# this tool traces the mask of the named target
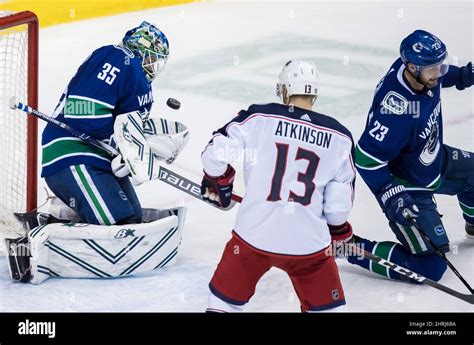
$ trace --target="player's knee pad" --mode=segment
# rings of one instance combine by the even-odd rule
[[[434,248],[430,244],[425,238],[424,234],[439,248],[445,252],[449,252],[449,240],[448,238],[435,204],[430,194],[420,193],[420,195],[414,195],[415,201],[420,211],[419,215],[416,219],[417,223],[424,233],[419,232],[415,226],[405,226],[393,222],[389,222],[389,226],[395,234],[398,240],[413,254],[427,254],[435,252]]]
[[[221,299],[215,295],[211,292],[209,293],[208,302],[208,306],[206,310],[206,312],[211,313],[223,313],[238,312],[242,312],[244,308],[244,305],[238,305],[227,302]]]
[[[441,278],[446,270],[447,266],[444,260],[438,254],[430,254],[424,253],[416,255],[412,254],[404,247],[396,243],[388,260],[401,265],[401,266],[432,280],[437,281]],[[415,282],[396,272],[389,272],[390,278],[412,282]]]
[[[384,259],[436,281],[440,279],[446,270],[447,266],[443,259],[436,254],[429,254],[423,253],[419,255],[412,254],[409,249],[399,243],[391,242],[382,242],[370,241],[366,239],[355,236],[356,243],[363,246],[363,249]],[[388,278],[404,281],[415,282],[405,276],[387,268],[370,260],[365,259],[361,256],[352,255],[348,259],[349,262],[357,265]]]
[[[31,251],[31,283],[38,284],[51,277],[76,278],[102,278],[123,277],[160,268],[175,262],[182,235],[186,210],[183,206],[167,210],[162,210],[149,219],[148,223],[106,226],[76,223],[60,224],[51,224],[35,228],[28,234]]]
[[[447,269],[447,265],[443,258],[434,253],[429,255],[419,255],[413,256],[409,258],[411,268],[408,268],[415,272],[420,274],[434,281],[439,281],[442,277]]]

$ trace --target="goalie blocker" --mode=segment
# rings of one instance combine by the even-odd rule
[[[12,280],[39,284],[51,277],[72,278],[104,278],[123,277],[149,271],[173,264],[176,260],[177,253],[181,242],[186,210],[184,206],[174,208],[162,210],[152,209],[143,209],[145,223],[107,226],[77,223],[65,223],[39,224],[24,237],[13,240],[7,240],[7,247],[9,251],[9,266]]]

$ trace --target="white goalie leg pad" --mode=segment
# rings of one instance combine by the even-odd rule
[[[228,313],[233,312],[244,312],[244,308],[243,304],[242,306],[231,304],[222,300],[216,296],[211,292],[210,294],[209,292],[208,302],[208,306],[206,310],[206,312]]]
[[[159,211],[161,218],[148,223],[106,226],[76,223],[68,224],[51,224],[36,228],[28,234],[31,250],[31,283],[38,284],[51,277],[76,278],[104,278],[123,277],[149,271],[175,263],[181,241],[186,211],[185,206]]]

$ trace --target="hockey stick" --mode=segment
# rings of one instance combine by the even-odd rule
[[[421,275],[396,264],[381,258],[371,253],[364,250],[359,247],[354,243],[350,243],[351,247],[356,250],[358,256],[362,256],[389,269],[407,277],[415,280],[420,283],[433,287],[437,289],[471,304],[474,304],[474,294],[464,294],[454,290],[446,286],[429,279]],[[240,196],[233,194],[232,197],[236,202],[241,202],[242,198]]]
[[[19,102],[16,97],[11,97],[9,101],[9,107],[14,110],[18,109],[41,119],[52,124],[69,132],[74,136],[82,140],[92,146],[105,150],[110,156],[116,156],[120,153],[115,148],[92,137],[85,133],[80,132],[66,124],[37,110],[30,107],[26,104]]]
[[[15,97],[11,97],[8,104],[12,110],[18,109],[43,120],[65,130],[86,143],[94,147],[99,148],[107,152],[110,156],[114,157],[120,154],[118,150],[111,146],[90,136],[87,134],[79,131],[70,126],[31,107],[26,104],[22,103]],[[160,166],[158,175],[158,179],[194,197],[204,201],[202,198],[200,191],[200,185],[164,167]],[[207,203],[221,210],[228,210],[235,206],[235,201],[239,202],[243,199],[233,194],[232,198],[233,202],[226,208],[222,208],[210,203]]]
[[[159,171],[159,175],[158,179],[188,194],[203,201],[201,193],[201,185],[198,184],[160,165]],[[242,198],[236,194],[232,194],[231,198],[232,202],[228,207],[224,208],[219,207],[211,203],[206,202],[206,203],[211,205],[219,209],[227,211],[235,206],[236,202],[241,202]]]
[[[403,210],[403,215],[418,231],[423,237],[435,250],[440,257],[442,257],[445,262],[468,289],[472,294],[474,291],[467,281],[463,277],[449,260],[446,256],[439,248],[427,235],[418,224],[415,219],[413,213],[407,208]]]
[[[464,294],[454,290],[446,286],[429,279],[421,275],[396,264],[381,258],[375,255],[360,248],[354,243],[350,245],[359,253],[357,254],[364,257],[389,269],[423,284],[428,285],[471,304],[474,304],[474,294]]]

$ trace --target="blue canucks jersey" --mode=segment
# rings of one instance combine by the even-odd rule
[[[401,59],[397,59],[392,65],[387,73],[377,86],[364,131],[356,147],[356,165],[359,172],[374,194],[378,193],[383,186],[394,181],[411,189],[424,190],[435,190],[439,187],[444,162],[442,112],[440,93],[442,87],[449,87],[456,86],[459,90],[472,85],[472,73],[470,65],[462,68],[450,65],[446,75],[439,78],[437,87],[416,91],[412,89],[403,74],[405,67]]]
[[[141,58],[136,56],[128,49],[120,46],[108,45],[95,50],[79,68],[76,74],[72,79],[61,97],[54,113],[56,119],[99,140],[110,140],[113,133],[113,127],[116,115],[139,110],[146,117],[151,109],[153,101],[151,84],[148,82],[141,66]],[[51,124],[47,124],[42,136],[42,177],[47,176],[59,171],[71,165],[84,164],[110,170],[111,159],[105,151],[89,146],[77,138],[72,137],[70,133]]]

